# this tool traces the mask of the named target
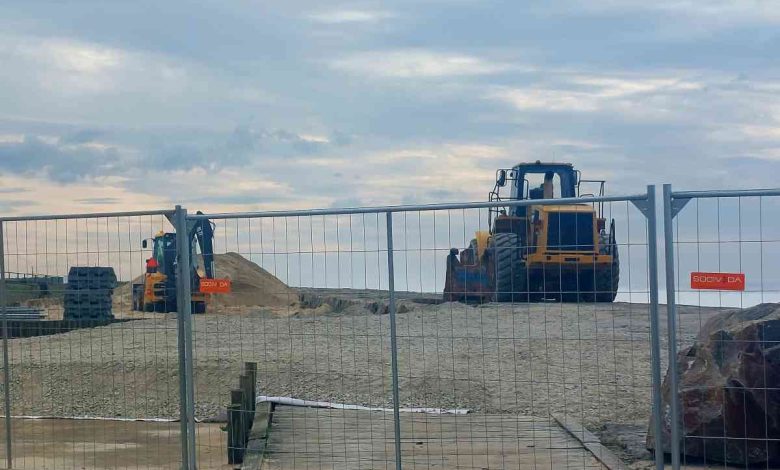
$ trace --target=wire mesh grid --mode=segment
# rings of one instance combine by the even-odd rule
[[[141,241],[154,238],[158,233],[174,231],[162,210],[148,213],[121,216],[14,219],[2,222],[4,327],[8,337],[4,383],[9,383],[10,410],[3,406],[2,414],[14,417],[9,420],[12,455],[7,454],[8,447],[3,445],[3,463],[13,468],[180,468],[179,391],[177,328],[175,315],[133,311],[132,284],[142,282],[147,260],[153,257],[151,244],[144,248]]]
[[[387,254],[384,214],[364,214],[355,216],[212,219],[215,227],[215,277],[232,279],[231,295],[213,294],[205,315],[194,315],[193,322],[196,415],[208,417],[224,413],[230,390],[236,389],[245,361],[257,362],[257,393],[261,402],[275,397],[385,408],[393,402],[390,392]],[[301,469],[314,458],[327,459],[333,469],[351,463],[366,468],[386,459],[385,446],[393,447],[392,413],[387,409],[367,413],[367,433],[354,435],[357,449],[362,451],[365,442],[382,444],[355,455],[347,454],[345,444],[336,441],[355,425],[346,411],[332,412],[316,408],[312,414],[284,416],[277,411],[274,433],[285,427],[290,433],[289,449],[272,449],[276,457],[288,457]],[[198,435],[198,447],[223,451],[222,444]]]
[[[564,266],[550,263],[542,275],[525,272],[511,290],[515,293],[531,289],[530,301],[493,302],[489,296],[474,302],[445,302],[431,309],[399,316],[400,385],[402,403],[413,403],[428,407],[449,406],[468,409],[469,415],[455,417],[449,426],[425,414],[409,432],[409,449],[403,460],[411,468],[426,468],[431,463],[462,468],[602,468],[598,460],[576,440],[570,440],[563,428],[600,430],[607,424],[634,424],[644,429],[649,416],[649,345],[647,333],[647,246],[645,218],[629,203],[608,203],[605,214],[616,219],[624,280],[620,296],[629,303],[597,303],[581,300],[574,288],[559,279]],[[487,230],[487,213],[474,211],[453,211],[431,214],[434,243],[427,245],[417,237],[426,231],[418,213],[399,214],[395,232],[397,267],[426,263],[418,259],[421,253],[434,253],[441,280],[449,247],[469,247],[474,231]],[[397,272],[398,285],[417,290],[405,272]],[[525,242],[522,249],[532,251],[542,248],[540,240]],[[580,277],[594,276],[592,266],[581,268]],[[471,291],[467,277],[464,291]],[[635,307],[630,300],[646,303]]]
[[[780,373],[775,356],[779,345],[777,300],[780,296],[778,214],[780,207],[777,195],[753,196],[748,192],[721,197],[716,192],[692,198],[674,194],[668,203],[685,204],[671,225],[673,244],[666,248],[673,250],[674,286],[677,299],[676,331],[678,355],[677,366],[677,392],[672,396],[668,376],[664,385],[665,406],[676,395],[679,408],[679,464],[681,468],[777,468],[780,456],[780,430],[776,423],[780,398]],[[664,443],[668,450],[672,440],[670,428]],[[708,289],[702,289],[699,280],[714,284]]]
[[[257,362],[257,401],[277,401],[266,445],[269,468],[397,468],[394,424],[398,424],[402,468],[604,468],[602,461],[613,454],[607,447],[588,448],[594,439],[614,444],[612,449],[632,449],[619,456],[633,460],[650,459],[643,440],[651,417],[651,384],[648,227],[644,214],[628,200],[603,202],[603,217],[614,224],[621,276],[616,302],[593,302],[593,296],[566,296],[573,291],[560,284],[538,283],[532,301],[494,302],[495,296],[447,302],[443,294],[451,248],[468,248],[477,231],[489,229],[488,209],[414,210],[321,215],[309,214],[282,216],[270,214],[210,218],[215,228],[215,278],[232,278],[232,295],[213,294],[205,315],[193,315],[196,416],[203,418],[224,414],[245,362]],[[198,434],[198,449],[219,452],[224,444]],[[393,342],[396,349],[398,401],[393,398]],[[591,225],[591,249],[597,251],[599,232]],[[576,236],[574,246],[557,251],[587,251]],[[392,245],[392,293],[388,251]],[[558,240],[563,240],[564,224],[558,224]],[[581,270],[592,277],[592,262]],[[393,405],[399,408],[398,421],[394,420]]]

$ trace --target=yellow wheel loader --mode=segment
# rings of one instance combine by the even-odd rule
[[[446,301],[463,301],[488,302],[557,300],[561,301],[612,302],[616,298],[619,284],[619,261],[614,218],[607,227],[602,204],[571,203],[571,199],[581,197],[580,189],[583,184],[598,184],[598,195],[604,195],[604,181],[582,179],[571,163],[544,163],[537,161],[497,171],[496,185],[490,196],[490,201],[513,200],[536,200],[562,198],[570,200],[561,204],[535,204],[494,208],[489,211],[489,231],[478,231],[468,247],[462,250],[453,247],[448,255],[444,295]],[[502,197],[501,190],[509,185],[509,197]],[[534,178],[542,182],[534,187],[531,182]]]

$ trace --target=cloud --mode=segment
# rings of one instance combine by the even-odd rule
[[[93,142],[104,134],[103,131],[96,129],[81,129],[74,132],[62,135],[58,141],[62,144],[85,144]]]
[[[650,78],[590,75],[578,75],[556,74],[552,72],[553,84],[542,87],[538,86],[518,87],[500,87],[488,93],[487,98],[506,102],[518,110],[587,112],[611,110],[638,115],[651,116],[660,113],[672,112],[668,98],[682,96],[702,90],[706,87],[702,83],[675,77]]]
[[[459,76],[469,76],[490,75],[517,69],[517,67],[508,63],[488,60],[470,55],[435,51],[424,49],[402,49],[398,50],[380,50],[353,54],[349,56],[331,61],[330,66],[334,69],[351,73],[379,78],[439,78]]]
[[[110,147],[104,150],[97,150],[93,148],[81,146],[65,146],[57,144],[47,143],[43,138],[36,136],[25,136],[21,142],[0,142],[0,169],[12,173],[26,175],[45,175],[51,180],[64,183],[113,174],[118,169],[120,161],[116,150]]]
[[[178,193],[160,191],[162,187],[177,187],[171,183],[171,178],[180,178],[185,181],[193,179],[191,175],[176,175],[176,172],[198,169],[214,176],[206,185],[222,187],[224,180],[231,183],[223,187],[229,193],[220,195],[220,201],[241,201],[244,193],[258,199],[257,186],[237,179],[234,175],[226,179],[220,179],[221,170],[242,167],[249,170],[260,156],[282,158],[286,155],[312,155],[329,145],[329,141],[315,136],[304,137],[289,131],[258,131],[239,125],[233,132],[200,139],[188,134],[172,139],[151,139],[145,146],[125,147],[121,144],[114,145],[111,140],[96,139],[121,139],[122,132],[114,130],[111,135],[91,129],[74,130],[58,136],[44,135],[24,135],[19,138],[0,141],[0,174],[42,178],[58,184],[74,185],[83,181],[101,181],[106,184],[110,180],[119,188],[142,191],[149,194],[191,197],[182,187]],[[120,199],[100,196],[74,199],[79,205],[90,207],[117,205]],[[13,188],[12,193],[31,190],[27,185]],[[279,190],[278,183],[267,181],[263,187],[273,187]],[[156,181],[159,186],[155,188],[147,185],[147,181]],[[203,193],[202,188],[195,188],[196,192]]]
[[[115,82],[112,78],[126,66],[129,58],[122,51],[117,49],[70,39],[52,38],[44,40],[29,38],[15,38],[11,41],[4,37],[5,47],[0,47],[0,56],[10,63],[23,67],[29,71],[34,70],[46,71],[46,73],[37,73],[27,78],[37,81],[41,86],[51,90],[71,93],[94,92],[105,92],[114,87]]]
[[[396,16],[388,11],[375,10],[338,9],[312,13],[307,17],[312,21],[319,23],[336,25],[340,24],[355,23],[373,23]]]
[[[0,188],[0,194],[17,194],[22,193],[31,192],[31,189],[22,187],[2,187],[4,188]]]
[[[76,199],[75,201],[81,204],[90,206],[99,205],[111,205],[118,204],[122,201],[118,198],[114,197],[95,197],[91,198],[84,198]]]
[[[661,12],[671,15],[683,15],[689,18],[694,18],[700,21],[705,20],[716,26],[732,26],[736,24],[753,23],[775,24],[780,23],[780,7],[776,2],[764,0],[659,0],[652,2],[637,2],[629,0],[598,0],[577,4],[582,8],[593,11],[639,10]]]
[[[213,208],[321,207],[351,200],[373,205],[412,201],[484,199],[497,169],[528,159],[571,160],[592,177],[613,177],[612,191],[632,193],[652,179],[701,186],[725,185],[733,171],[729,158],[780,158],[780,108],[774,3],[677,0],[644,3],[616,0],[538,2],[534,5],[469,1],[399,2],[390,7],[360,1],[329,5],[308,0],[259,9],[251,1],[187,5],[187,21],[181,21],[181,2],[160,2],[152,16],[117,3],[103,9],[81,0],[65,4],[29,2],[0,7],[0,61],[7,72],[0,75],[0,173],[16,181],[10,187],[37,192],[37,184],[75,199],[40,196],[43,206],[83,210],[118,197],[107,209],[144,202],[155,205],[187,200]],[[772,186],[771,172],[757,172],[756,178]],[[83,194],[90,187],[100,187],[105,194]]]
[[[16,199],[0,199],[0,211],[5,214],[9,214],[15,212],[16,210],[23,209],[33,206],[36,204],[35,202],[30,200]]]
[[[780,142],[780,127],[776,126],[760,125],[745,125],[747,126],[742,126],[737,129],[744,137],[761,141]]]
[[[5,198],[0,195],[0,206],[4,206],[3,215],[25,215],[79,213],[93,211],[121,210],[126,211],[155,209],[173,207],[173,203],[156,192],[145,193],[124,188],[113,178],[101,178],[86,180],[76,180],[65,183],[30,174],[24,175],[2,174],[0,178],[0,186],[19,189],[35,196],[22,199],[17,197]],[[92,198],[83,198],[86,194],[99,195]]]
[[[162,53],[115,47],[84,40],[46,36],[12,35],[4,31],[0,36],[0,60],[8,70],[15,70],[14,74],[0,74],[0,96],[3,100],[5,116],[21,119],[42,119],[98,128],[108,125],[144,126],[165,124],[188,125],[208,123],[213,126],[226,109],[236,105],[247,106],[272,103],[274,96],[258,85],[251,75],[233,73],[228,69]]]

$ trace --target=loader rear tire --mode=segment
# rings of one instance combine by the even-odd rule
[[[617,295],[619,282],[619,263],[613,263],[610,269],[604,269],[597,273],[595,298],[596,302],[614,302]]]
[[[490,243],[490,252],[493,259],[495,290],[495,301],[500,302],[512,302],[515,291],[515,281],[520,278],[518,271],[522,269],[521,250],[519,239],[517,235],[513,233],[500,233],[492,235]]]
[[[612,244],[611,251],[613,257],[613,261],[609,268],[597,270],[595,280],[595,302],[614,302],[618,292],[620,275],[620,265],[617,244]]]

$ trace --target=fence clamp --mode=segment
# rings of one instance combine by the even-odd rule
[[[650,217],[651,204],[649,199],[632,199],[631,201],[636,208],[648,218]]]
[[[691,199],[686,197],[677,198],[672,195],[671,200],[671,216],[673,220],[679,212],[684,208]]]

